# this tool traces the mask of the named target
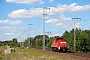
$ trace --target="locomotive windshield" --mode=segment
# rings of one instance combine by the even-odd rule
[[[62,39],[64,38],[59,38]]]
[[[56,40],[59,40],[59,38],[56,38]]]

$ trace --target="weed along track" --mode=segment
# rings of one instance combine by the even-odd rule
[[[90,53],[77,53],[79,52],[72,53],[66,52],[68,53],[54,52],[50,49],[47,49],[46,47],[45,51],[42,51],[42,48],[38,48],[34,47],[35,48],[32,47],[28,48],[20,47],[16,47],[14,52],[12,52],[9,54],[4,54],[3,51],[1,51],[2,50],[4,50],[1,46],[0,49],[0,60],[90,60],[90,56],[89,58],[90,54]]]
[[[50,53],[55,54],[59,56],[59,55],[64,57],[67,56],[73,59],[80,60],[90,60],[90,53],[80,52],[65,52],[67,53],[59,52],[53,52],[51,49],[47,48],[46,47],[45,52],[52,52]],[[42,50],[42,48],[33,47],[35,48],[31,47],[32,48],[38,50]]]

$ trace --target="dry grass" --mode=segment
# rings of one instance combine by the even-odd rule
[[[59,54],[54,54],[50,52],[45,52],[38,50],[33,49],[21,48],[15,48],[15,52],[10,53],[12,54],[7,54],[1,53],[0,56],[0,60],[76,60],[78,59],[74,59],[69,56],[64,56],[66,55],[62,54],[57,55]],[[0,48],[0,50],[1,50],[1,49]]]

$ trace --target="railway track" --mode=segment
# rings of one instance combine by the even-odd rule
[[[46,48],[45,51],[51,52],[55,54],[59,54],[57,55],[61,54],[60,55],[70,56],[72,58],[76,58],[78,60],[90,60],[90,53],[78,52],[65,52],[67,53],[59,52],[53,52],[50,48]],[[37,50],[42,50],[42,48],[32,47],[29,48],[39,49]]]
[[[75,57],[81,60],[90,60],[90,53],[79,52],[76,52],[72,53],[65,53],[73,57]]]

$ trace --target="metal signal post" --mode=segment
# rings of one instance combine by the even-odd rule
[[[30,40],[30,29],[32,28],[29,26],[33,24],[28,24],[28,37]],[[28,41],[28,47],[30,47],[30,43],[31,43],[29,39]]]
[[[74,53],[76,50],[76,37],[75,28],[76,20],[81,20],[81,18],[72,18],[73,21],[74,19]]]
[[[45,17],[47,17],[47,13],[46,15],[45,12],[48,8],[50,11],[50,8],[44,7],[43,8],[43,51],[45,51]]]

